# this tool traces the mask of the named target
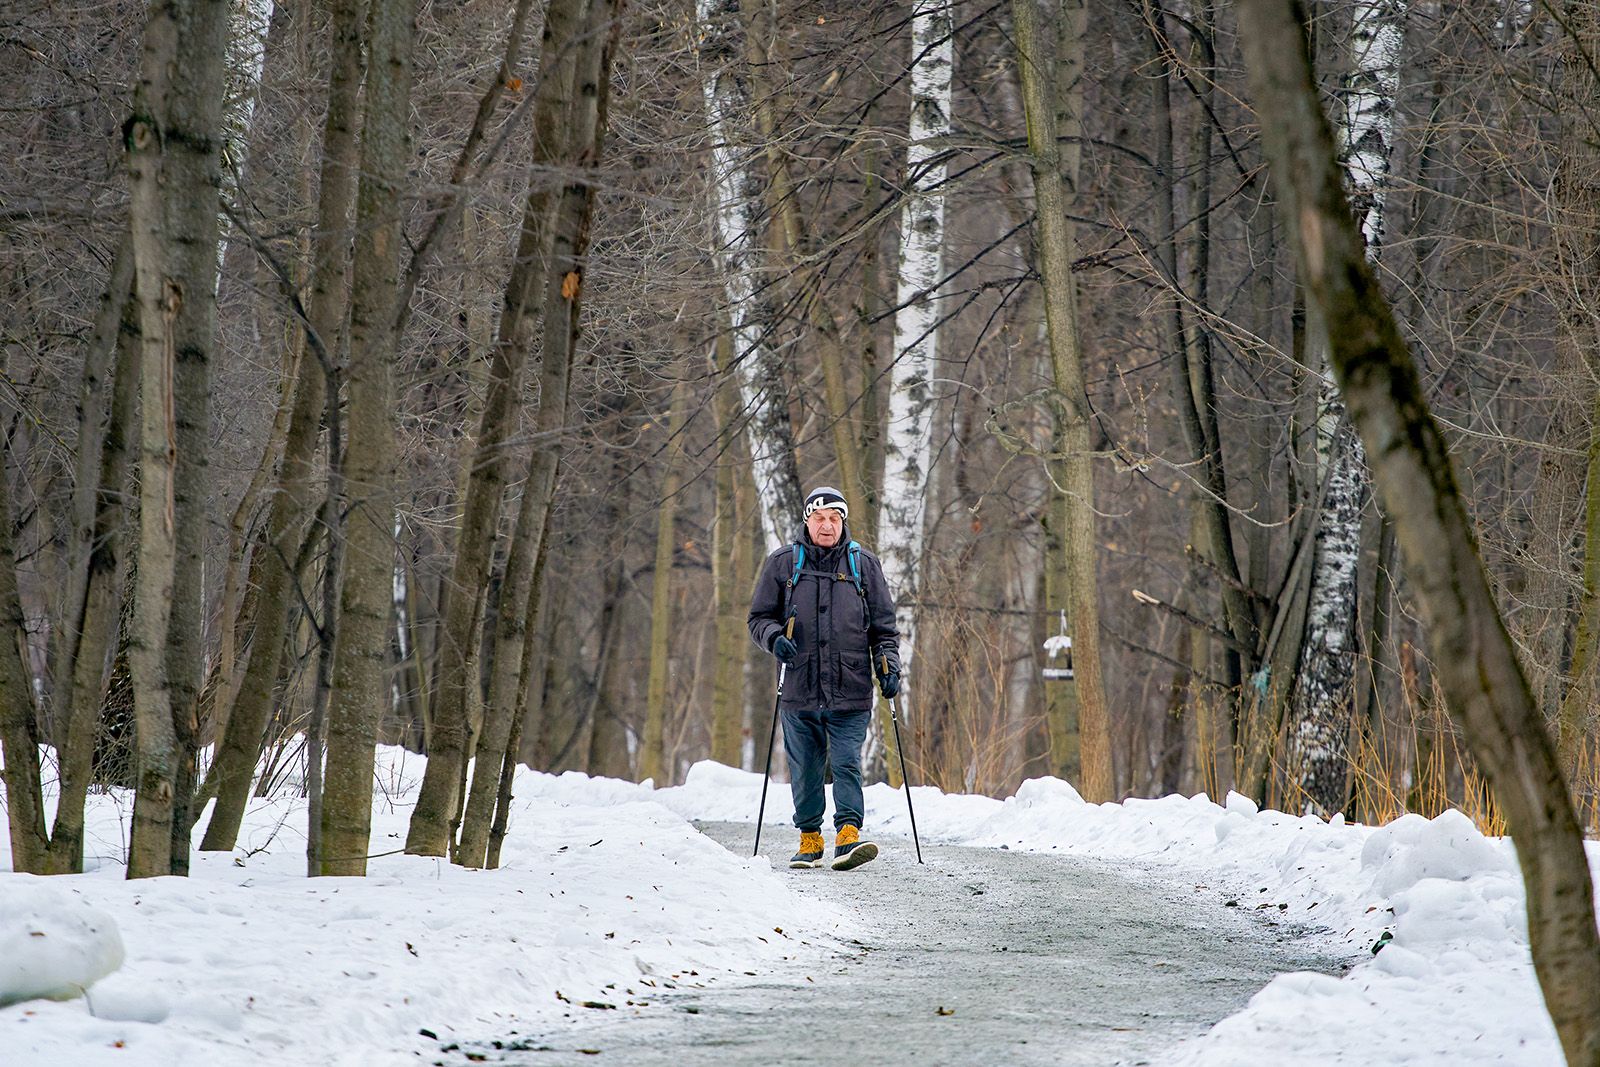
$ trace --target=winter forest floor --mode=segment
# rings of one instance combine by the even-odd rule
[[[904,792],[879,783],[866,788],[866,827],[885,855],[853,873],[786,868],[795,840],[788,791],[778,782],[766,801],[762,856],[748,855],[762,776],[703,762],[671,789],[579,774],[519,773],[500,868],[478,872],[401,850],[425,760],[390,747],[381,752],[366,878],[305,878],[306,801],[294,778],[252,805],[233,853],[194,852],[190,878],[124,879],[131,797],[120,789],[90,796],[85,873],[44,879],[15,873],[0,839],[0,1064],[4,1067],[211,1067],[612,1064],[914,1064],[918,1067],[1147,1063],[1168,1067],[1490,1067],[1550,1067],[1562,1055],[1530,963],[1523,887],[1510,840],[1486,837],[1460,812],[1404,817],[1378,828],[1259,809],[1244,797],[1173,796],[1089,805],[1060,779],[1030,779],[1009,799],[912,789],[926,864],[915,864]]]
[[[913,1065],[1146,1064],[1184,1038],[1197,1037],[1240,1008],[1277,974],[1294,970],[1343,974],[1348,960],[1306,931],[1258,913],[1226,907],[1202,880],[1187,888],[1093,860],[982,848],[929,845],[919,868],[910,838],[872,834],[884,849],[880,859],[855,871],[799,870],[786,873],[798,894],[852,913],[855,929],[843,931],[844,951],[821,947],[747,984],[675,992],[639,1010],[593,1010],[590,1024],[491,1044],[473,1043],[452,1051],[457,1062],[557,1065],[584,1063],[754,1065],[795,1063]],[[747,856],[754,835],[751,824],[697,823],[697,828],[739,856]],[[763,854],[781,871],[794,844],[792,830],[770,826],[763,835]]]

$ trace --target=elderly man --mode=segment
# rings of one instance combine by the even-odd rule
[[[859,836],[864,816],[860,754],[871,719],[874,673],[883,696],[893,698],[901,685],[894,603],[877,558],[849,538],[847,502],[834,487],[819,487],[806,496],[804,528],[797,541],[770,554],[764,562],[752,599],[747,623],[754,642],[789,667],[779,706],[795,807],[794,824],[801,831],[800,846],[789,866],[810,869],[824,865],[825,844],[821,831],[825,805],[824,768],[832,767],[835,837],[834,870],[849,870],[878,856],[877,845]]]

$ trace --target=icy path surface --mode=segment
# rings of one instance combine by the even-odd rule
[[[626,1007],[627,991],[617,990],[617,1010],[572,1009],[578,1027],[455,1049],[439,1062],[556,1065],[574,1064],[679,1065],[863,1064],[962,1067],[966,1065],[1158,1064],[1164,1054],[1237,1010],[1276,974],[1300,969],[1340,974],[1346,963],[1326,943],[1259,913],[1224,906],[1216,889],[1140,879],[1136,871],[1071,858],[991,849],[927,846],[919,868],[910,839],[873,835],[884,849],[878,860],[849,873],[824,869],[787,872],[800,892],[851,908],[861,919],[846,952],[813,947],[795,958],[792,971],[759,974],[744,985],[648,992],[648,1007]],[[738,854],[749,854],[753,825],[711,823],[696,826]],[[770,825],[763,834],[763,853],[780,867],[792,850],[794,832]]]

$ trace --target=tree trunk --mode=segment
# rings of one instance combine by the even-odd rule
[[[1043,530],[1031,520],[1014,532],[1015,543],[1004,560],[1002,607],[1009,612],[1002,630],[1005,660],[1009,662],[1003,677],[1005,697],[1004,722],[1006,756],[1002,770],[1005,788],[1014,788],[1026,774],[1027,753],[1026,745],[1033,723],[1034,694],[1040,683],[1037,628],[1039,609],[1037,600],[1045,561]],[[1052,492],[1041,474],[1032,472],[1020,479],[1028,499],[1048,502]]]
[[[535,556],[520,631],[502,630],[496,640],[520,641],[516,689],[509,701],[510,730],[500,747],[500,769],[488,827],[484,866],[493,870],[499,867],[501,846],[508,830],[516,769],[521,761],[522,739],[530,723],[535,739],[542,737],[545,728],[544,683],[550,657],[547,638],[561,614],[545,607],[546,582],[554,478],[551,491],[546,493],[542,513],[544,524],[537,534],[537,543],[526,550]],[[468,865],[477,853],[468,851],[469,846],[475,848],[478,825],[485,817],[478,812],[491,806],[488,797],[471,796],[458,854],[467,856],[457,861]],[[475,791],[488,785],[480,786],[475,776],[473,784]],[[490,712],[500,713],[495,705]]]
[[[1369,495],[1367,467],[1359,438],[1345,418],[1344,407],[1323,360],[1324,385],[1318,401],[1317,449],[1319,481],[1327,481],[1318,518],[1305,632],[1289,708],[1292,726],[1290,766],[1306,799],[1326,814],[1342,809],[1346,801],[1357,648],[1358,563],[1360,555],[1361,515]],[[1383,237],[1388,175],[1406,5],[1404,0],[1361,1],[1353,7],[1349,57],[1336,136],[1352,203],[1360,217],[1368,258],[1375,262]]]
[[[762,508],[765,542],[773,548],[795,536],[802,522],[802,496],[796,464],[784,359],[770,342],[775,320],[764,290],[769,276],[760,256],[765,220],[758,150],[743,147],[740,126],[749,122],[750,96],[736,43],[740,25],[739,0],[697,0],[697,15],[702,31],[701,54],[711,70],[703,89],[713,143],[711,164],[717,259],[744,405],[748,415],[745,431]]]
[[[534,642],[529,639],[529,625],[539,617],[548,548],[547,538],[567,414],[568,389],[576,356],[585,262],[597,187],[591,177],[599,162],[607,119],[612,61],[620,26],[617,0],[595,0],[589,5],[579,41],[567,115],[566,153],[576,170],[563,188],[550,223],[552,240],[542,276],[544,285],[540,406],[536,423],[536,446],[516,524],[493,629],[494,649],[490,687],[456,859],[469,867],[486,863],[508,751],[513,774],[516,754],[509,741],[523,716]]]
[[[140,382],[138,309],[130,291],[125,291],[115,344],[117,357],[109,418],[100,439],[99,468],[92,478],[97,487],[89,553],[86,562],[74,648],[55,662],[58,669],[70,669],[70,674],[57,679],[57,748],[60,770],[59,794],[50,842],[51,873],[82,873],[84,812],[107,688],[109,659],[118,638],[123,607],[124,557],[129,519],[127,497],[131,458],[130,449]],[[68,601],[77,607],[80,594],[74,589]]]
[[[100,479],[116,386],[116,367],[126,327],[138,325],[132,313],[133,260],[130,234],[119,240],[91,336],[85,350],[78,413],[79,432],[74,453],[74,475],[70,535],[67,551],[66,589],[58,616],[52,652],[51,734],[59,753],[65,748],[76,706],[70,684],[85,626],[91,624],[86,607],[90,583],[90,564],[103,493]]]
[[[1225,620],[1234,640],[1227,657],[1238,668],[1229,670],[1229,681],[1254,671],[1255,665],[1248,651],[1256,648],[1257,628],[1254,613],[1247,596],[1234,545],[1211,373],[1199,326],[1185,320],[1183,294],[1175,291],[1168,311],[1165,344],[1170,353],[1172,393],[1189,458],[1197,463],[1200,476],[1197,500],[1202,509],[1206,537],[1202,545],[1205,560],[1219,572]],[[1155,196],[1158,259],[1167,284],[1176,290],[1179,285],[1174,181],[1176,168],[1173,147],[1174,118],[1170,96],[1174,57],[1163,10],[1147,3],[1143,14],[1163,71],[1153,82],[1157,131],[1157,163],[1164,175]]]
[[[943,257],[947,168],[939,141],[951,133],[954,25],[949,7],[931,0],[916,0],[911,17],[910,113],[896,300],[894,358],[891,370],[885,443],[886,463],[878,520],[879,554],[886,580],[896,599],[902,673],[901,709],[913,705],[916,599],[921,591],[926,510],[932,488],[933,424],[937,402],[932,386],[938,357],[939,291],[945,278]],[[865,760],[870,763],[882,745],[881,736],[870,740]]]
[[[1058,486],[1061,546],[1067,557],[1067,597],[1079,722],[1082,795],[1092,802],[1111,800],[1113,792],[1109,720],[1101,671],[1093,478],[1088,401],[1085,389],[1072,274],[1073,236],[1067,221],[1067,191],[1062,176],[1057,124],[1056,69],[1040,33],[1037,0],[1014,0],[1012,7],[1035,193],[1038,267],[1045,296],[1046,323],[1059,408],[1061,449]]]
[[[715,473],[715,509],[712,533],[712,577],[716,631],[716,668],[712,690],[710,733],[710,759],[731,767],[741,766],[744,707],[744,677],[745,649],[749,642],[746,620],[749,590],[755,579],[750,564],[749,538],[741,533],[740,524],[749,518],[738,510],[738,488],[742,458],[733,440],[738,404],[732,383],[725,379],[718,381],[714,400],[718,439],[730,442]],[[718,331],[713,371],[727,367],[732,355],[732,345],[726,331]]]
[[[345,327],[347,304],[345,289],[350,263],[350,229],[358,161],[358,103],[363,71],[365,0],[339,0],[330,11],[332,56],[323,137],[316,231],[313,240],[312,293],[305,330],[305,351],[298,365],[293,409],[271,511],[257,600],[255,631],[243,680],[238,689],[208,777],[215,782],[216,803],[200,849],[227,852],[235,846],[274,702],[292,606],[296,602],[297,563],[308,520],[317,508],[315,459],[328,390],[327,384]]]
[[[1312,77],[1301,6],[1282,0],[1242,0],[1239,19],[1254,100],[1270,104],[1259,109],[1267,158],[1282,186],[1281,211],[1295,238],[1296,258],[1317,329],[1326,333],[1330,360],[1373,467],[1375,480],[1404,554],[1406,571],[1427,625],[1438,682],[1510,827],[1526,889],[1531,956],[1569,1064],[1600,1064],[1600,937],[1583,837],[1554,750],[1493,598],[1453,473],[1447,445],[1429,411],[1414,364],[1380,291],[1344,194],[1332,137]]]
[[[205,673],[205,553],[211,491],[209,469],[211,360],[218,350],[215,291],[219,246],[219,213],[214,199],[221,184],[221,131],[229,5],[223,0],[196,3],[182,54],[208,59],[186,61],[192,75],[181,79],[171,119],[178,128],[196,131],[205,147],[173,153],[165,162],[165,180],[188,192],[168,205],[168,219],[175,241],[177,274],[192,280],[173,325],[176,466],[172,485],[176,521],[171,613],[164,652],[176,743],[171,824],[171,874],[188,874],[192,821],[188,813],[196,785],[200,695]]]
[[[263,339],[275,336],[281,341],[279,397],[273,420],[250,482],[238,500],[228,524],[221,602],[217,610],[217,651],[210,665],[214,681],[206,685],[200,711],[201,728],[220,743],[248,660],[240,655],[240,641],[248,635],[261,572],[262,539],[258,525],[263,496],[276,486],[286,448],[301,366],[312,359],[297,324],[273,333],[274,307],[281,305],[281,282],[259,251],[249,248],[248,233],[237,233],[247,239],[226,252],[218,288],[242,290],[250,305],[250,329]],[[312,126],[286,109],[257,110],[262,95],[295,91],[308,75],[307,57],[315,12],[312,0],[276,0],[262,38],[250,43],[261,48],[259,75],[248,69],[243,127],[243,162],[236,180],[229,182],[224,195],[237,203],[247,198],[266,218],[294,211],[294,180],[311,151]],[[217,782],[208,774],[206,790],[194,799],[202,806]]]
[[[202,660],[199,558],[204,534],[208,364],[215,341],[216,197],[220,181],[221,120],[227,5],[213,0],[187,5],[170,0],[152,6],[145,29],[141,70],[126,135],[130,175],[132,240],[142,339],[141,504],[139,565],[132,647],[139,769],[128,864],[129,878],[168,874],[174,868],[174,816],[185,809],[193,765],[193,717]],[[187,855],[186,834],[175,850]]]
[[[1320,478],[1326,481],[1314,536],[1304,634],[1289,701],[1289,772],[1306,802],[1325,815],[1342,810],[1346,802],[1350,757],[1348,746],[1354,695],[1361,516],[1367,497],[1364,456],[1333,383],[1327,380],[1318,402],[1317,445]]]
[[[623,717],[624,689],[622,645],[626,624],[623,545],[619,536],[614,561],[607,570],[600,626],[601,642],[596,665],[595,691],[589,725],[590,735],[587,764],[588,774],[626,779],[632,776],[627,741],[627,725]]]
[[[26,653],[27,624],[18,590],[12,537],[13,521],[10,502],[9,470],[0,462],[0,757],[4,764],[4,782],[13,870],[33,874],[50,873],[49,856],[50,839],[46,831],[40,769],[40,739],[36,721],[31,674]]]
[[[681,379],[673,388],[666,425],[665,468],[657,514],[657,532],[651,603],[650,656],[645,723],[641,742],[639,774],[641,780],[652,779],[658,787],[673,785],[673,768],[666,763],[664,741],[673,636],[672,575],[676,547],[675,522],[678,498],[683,483],[681,436],[685,422],[688,392]]]
[[[413,0],[390,0],[370,6],[367,35],[368,57],[350,307],[350,353],[348,363],[349,434],[341,468],[349,500],[328,728],[326,788],[321,815],[322,853],[318,867],[322,875],[365,875],[369,839],[376,735],[383,709],[390,705],[389,649],[395,557],[393,526],[395,457],[394,371],[403,196],[410,160],[409,122],[416,20]]]
[[[200,717],[206,731],[219,741],[226,731],[226,715],[231,712],[242,678],[238,645],[242,630],[248,635],[247,605],[259,604],[259,597],[247,597],[248,587],[259,588],[261,556],[264,552],[256,521],[263,494],[276,478],[287,444],[302,366],[309,361],[305,345],[297,339],[285,344],[279,400],[275,416],[252,480],[235,507],[229,522],[223,591],[218,611],[219,645],[212,669],[214,683],[207,686]]]
[[[747,639],[741,643],[745,653],[743,664],[745,707],[744,719],[749,725],[743,736],[741,750],[742,768],[753,771],[758,769],[763,758],[765,739],[772,734],[775,709],[771,678],[771,659],[768,653],[757,648],[748,638],[748,629],[744,620],[748,607],[745,611],[740,618]],[[739,533],[746,538],[747,565],[749,569],[743,589],[754,589],[757,572],[765,555],[761,526],[751,521]],[[743,515],[758,513],[757,490],[751,473],[742,468],[736,472],[736,513]],[[774,759],[782,750],[782,737],[777,736]],[[780,759],[778,766],[785,766]]]
[[[507,467],[507,439],[519,408],[523,376],[547,297],[549,264],[563,196],[554,181],[535,179],[526,198],[516,263],[508,282],[497,339],[492,352],[488,389],[475,445],[468,451],[465,499],[450,586],[452,593],[443,611],[427,767],[409,827],[406,848],[411,854],[446,855],[463,779],[467,738],[467,687],[478,683],[467,671],[481,614],[480,591],[486,586],[498,527]],[[552,0],[546,10],[534,104],[533,155],[537,166],[566,158],[569,144],[586,142],[583,134],[572,127],[576,71],[582,50],[577,40],[591,6],[588,0]]]

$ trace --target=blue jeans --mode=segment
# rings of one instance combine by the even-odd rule
[[[824,765],[831,767],[833,777],[834,819],[835,829],[847,825],[862,826],[864,807],[861,778],[861,753],[870,721],[870,711],[784,710],[781,714],[795,810],[794,825],[803,832],[820,831],[825,805]]]

